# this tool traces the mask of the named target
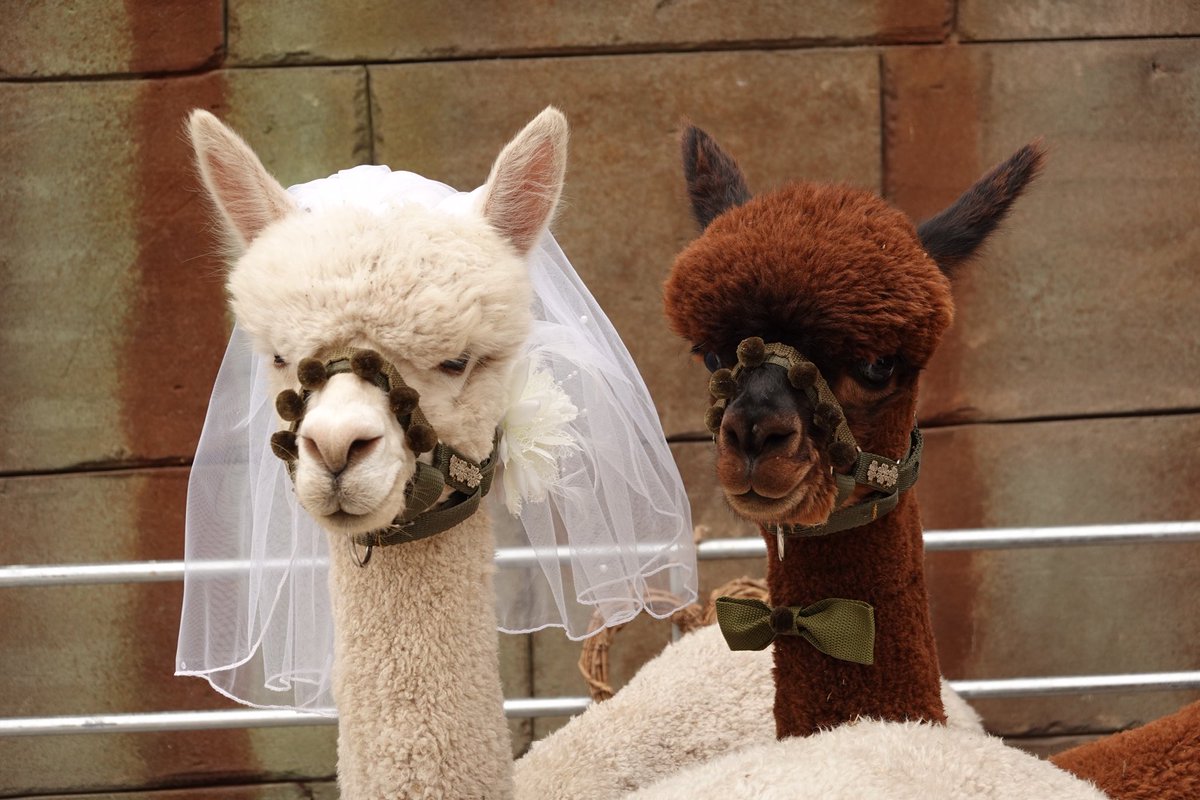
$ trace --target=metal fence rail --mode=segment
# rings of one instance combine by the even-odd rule
[[[14,718],[0,718],[0,736],[120,732],[124,733],[335,724],[337,717],[278,709],[234,709],[206,711],[187,711]],[[1059,527],[929,531],[925,533],[926,551],[938,551],[1166,543],[1200,541],[1200,521]],[[1200,671],[949,681],[964,699],[998,698],[1112,692],[1188,690],[1200,689]],[[184,577],[184,561],[147,561],[100,564],[22,565],[0,566],[0,588],[178,581]],[[511,698],[504,701],[505,716],[516,718],[575,715],[585,709],[591,701],[585,697]],[[761,537],[707,540],[698,546],[698,559],[762,558],[767,552]],[[499,568],[536,565],[537,553],[531,548],[501,548],[495,555]],[[248,561],[212,560],[190,567],[224,573],[247,569]],[[562,547],[557,556],[566,563],[572,556]]]
[[[57,734],[159,732],[336,724],[336,716],[272,709],[233,709],[222,710],[15,718],[0,718],[0,736],[23,736]],[[950,685],[965,699],[999,698],[1134,691],[1200,690],[1200,671],[1178,672],[951,681]],[[581,712],[591,703],[588,697],[510,698],[504,701],[505,715],[510,718],[524,718],[573,715]]]
[[[1200,521],[1052,527],[946,530],[925,532],[925,547],[928,552],[969,550],[1162,543],[1200,541]],[[180,581],[184,573],[184,560],[119,562],[98,564],[13,565],[0,567],[0,588]],[[699,543],[698,560],[765,557],[767,547],[760,537],[709,540]],[[498,568],[536,566],[538,553],[532,547],[497,549],[496,562]],[[245,569],[249,562],[234,560],[211,560],[193,564],[191,569],[221,573]],[[561,563],[570,561],[571,555],[566,548],[559,548],[557,554]]]

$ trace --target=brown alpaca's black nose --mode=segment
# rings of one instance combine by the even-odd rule
[[[796,425],[797,417],[793,414],[787,414],[772,408],[752,407],[742,404],[736,404],[724,414],[721,422],[720,435],[724,444],[748,460],[788,453],[793,449],[792,445],[799,434]]]
[[[795,453],[803,428],[796,394],[788,383],[785,370],[774,367],[765,367],[743,372],[739,379],[736,396],[731,400],[722,417],[719,432],[723,445],[749,461],[779,455],[787,456]]]

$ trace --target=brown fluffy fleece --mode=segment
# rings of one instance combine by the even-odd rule
[[[803,331],[803,352],[815,361],[816,354],[845,354],[853,358],[896,353],[915,365],[924,365],[953,316],[950,282],[924,252],[911,220],[871,193],[845,186],[796,184],[756,198],[721,215],[677,257],[664,293],[670,323],[678,335],[722,354],[735,349],[743,339],[756,334],[767,341],[781,341]]]
[[[1057,766],[1094,783],[1113,800],[1195,800],[1200,797],[1200,702],[1196,702],[1171,715],[1132,730],[1124,732],[1062,752],[1050,759]]]
[[[916,379],[954,315],[948,271],[968,259],[998,225],[1041,162],[1037,146],[1025,147],[970,188],[955,204],[918,229],[904,214],[869,192],[841,185],[795,184],[752,199],[736,162],[702,131],[691,127],[683,136],[684,169],[694,214],[704,233],[678,255],[664,289],[666,312],[672,328],[717,367],[756,361],[758,343],[740,344],[751,337],[792,345],[818,366],[835,395],[861,448],[897,459],[906,451],[916,404]],[[922,532],[914,494],[904,494],[893,513],[839,534],[789,540],[784,561],[777,558],[774,523],[813,524],[827,519],[838,495],[830,467],[846,470],[856,454],[846,443],[835,453],[827,434],[840,415],[835,407],[812,409],[799,385],[806,379],[774,367],[743,371],[732,388],[720,379],[714,388],[730,396],[722,415],[710,411],[706,421],[714,429],[718,476],[732,509],[761,526],[768,543],[768,583],[774,605],[803,607],[830,596],[861,600],[876,607],[875,664],[868,666],[832,660],[795,636],[775,641],[776,729],[780,737],[808,734],[861,717],[894,720],[945,720],[939,692],[939,673],[923,573]],[[884,364],[882,381],[865,369]]]

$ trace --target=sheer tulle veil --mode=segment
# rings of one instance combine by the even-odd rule
[[[688,501],[647,389],[618,335],[549,232],[530,255],[535,320],[521,360],[514,369],[497,482],[486,502],[497,540],[496,608],[501,631],[519,633],[560,626],[571,639],[582,639],[607,626],[625,623],[643,610],[660,619],[695,600],[697,576]],[[253,353],[247,335],[235,326],[217,377],[190,478],[187,511],[184,597],[176,666],[178,675],[203,676],[220,692],[248,705],[333,712],[330,683],[333,633],[327,576],[328,536],[296,503],[283,462],[271,455],[268,438],[278,425],[269,394],[265,360]],[[472,214],[479,192],[463,193],[412,173],[366,165],[288,189],[299,206],[313,212],[348,204],[381,212],[413,203],[455,214]]]

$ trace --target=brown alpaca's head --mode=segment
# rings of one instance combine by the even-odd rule
[[[967,190],[953,205],[917,227],[903,214],[872,193],[844,186],[796,183],[752,199],[738,165],[704,131],[691,126],[683,136],[683,158],[690,200],[702,234],[677,257],[665,287],[665,311],[674,330],[689,341],[710,370],[736,365],[738,344],[751,336],[793,347],[818,367],[842,407],[857,444],[863,449],[899,460],[906,452],[915,412],[917,379],[953,317],[950,277],[977,251],[1039,169],[1044,154],[1037,143],[1026,146]],[[743,371],[715,432],[718,475],[730,505],[742,516],[758,523],[820,524],[833,512],[837,494],[826,436],[814,427],[812,403],[789,383],[787,370],[775,367]]]

